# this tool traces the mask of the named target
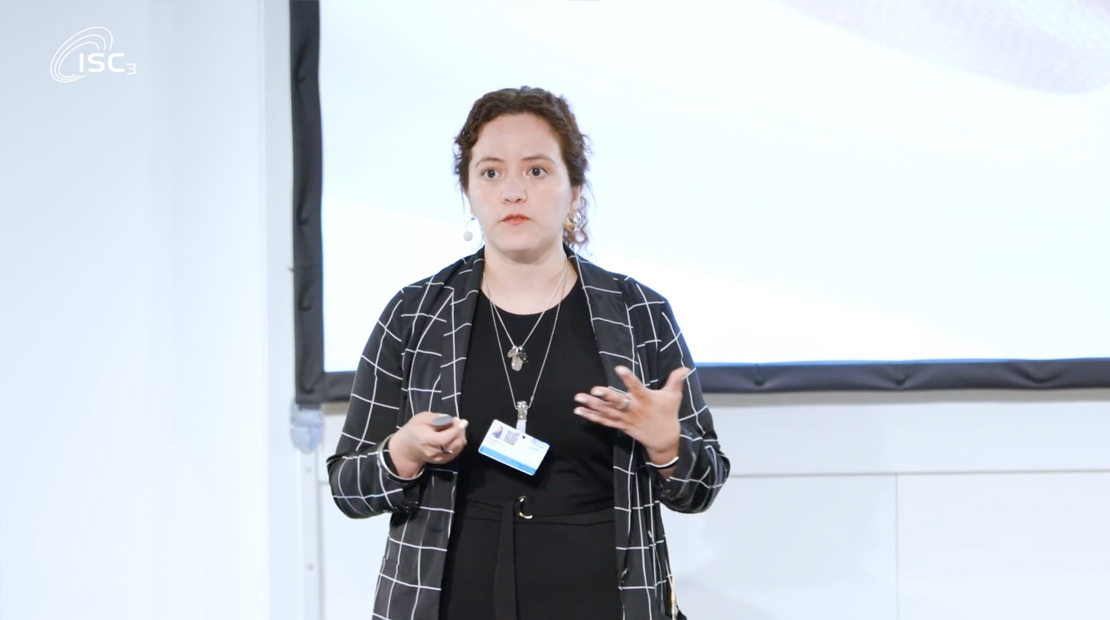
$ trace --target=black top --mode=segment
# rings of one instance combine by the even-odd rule
[[[520,371],[513,371],[507,353],[511,345],[499,321],[496,326],[489,299],[480,291],[474,318],[460,404],[460,415],[469,421],[466,448],[459,458],[459,499],[471,498],[496,503],[523,495],[546,496],[562,504],[595,506],[601,501],[613,506],[613,451],[614,431],[573,414],[575,394],[607,383],[590,320],[586,295],[579,280],[561,303],[557,325],[555,307],[545,313],[524,348],[528,358]],[[532,477],[477,453],[481,443],[494,418],[515,427],[516,411],[507,381],[511,381],[516,400],[529,400],[535,387],[536,393],[528,414],[527,433],[551,445],[537,472]],[[514,342],[521,344],[541,314],[517,315],[497,309]],[[546,365],[543,360],[554,324],[555,331]],[[500,349],[493,329],[499,330],[501,341]]]
[[[455,512],[441,586],[440,619],[561,620],[565,618],[621,619],[620,580],[612,545],[616,539],[613,459],[615,432],[575,415],[573,395],[607,383],[591,323],[586,293],[578,283],[560,304],[557,323],[554,307],[541,315],[515,315],[499,310],[506,327],[494,318],[489,299],[479,292],[463,376],[460,414],[469,421],[466,448],[457,460],[459,474]],[[551,445],[535,475],[529,476],[478,453],[479,446],[495,418],[513,427],[516,423],[515,401],[531,399],[534,388],[536,393],[528,414],[527,433]],[[528,358],[520,371],[513,371],[506,351],[512,346],[504,331],[505,327],[519,345],[535,325],[536,329],[524,347]],[[521,495],[528,498],[524,509],[536,518],[521,519],[510,509]]]

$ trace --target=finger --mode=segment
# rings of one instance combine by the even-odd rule
[[[464,435],[447,444],[444,447],[451,452],[453,452],[456,456],[462,453],[467,444],[465,437]]]
[[[429,447],[427,448],[428,452],[428,461],[433,463],[440,464],[446,463],[458,457],[462,450],[460,445],[445,444]]]
[[[690,374],[690,369],[684,367],[680,367],[671,372],[665,385],[664,389],[669,390],[682,391],[685,385],[685,378]]]
[[[625,396],[608,388],[594,388],[590,394],[577,394],[575,400],[584,407],[603,414],[611,413],[616,415],[625,413],[626,409],[624,410],[620,409],[620,405],[624,400]]]
[[[623,420],[613,418],[582,407],[578,407],[573,410],[575,414],[591,422],[604,426],[620,430],[625,430],[625,425]]]
[[[432,443],[443,445],[450,444],[457,439],[461,437],[466,437],[466,430],[465,419],[462,423],[456,423],[441,430],[437,430],[432,436]]]
[[[438,443],[432,444],[425,441],[421,441],[418,446],[418,453],[420,458],[426,462],[434,463],[438,462],[438,458],[442,451]]]
[[[456,419],[452,425],[440,430],[430,429],[431,431],[424,436],[424,443],[425,453],[433,462],[442,463],[450,461],[458,455],[466,445],[466,429],[469,423],[464,419]]]
[[[445,437],[441,438],[437,437],[432,441],[422,445],[422,451],[426,458],[434,462],[443,462],[445,456],[453,456],[459,452],[450,446],[454,443]]]
[[[644,385],[634,373],[626,367],[618,365],[615,369],[616,374],[621,378],[625,385],[626,389],[629,394],[634,396],[643,394],[647,389]]]
[[[421,442],[430,445],[437,445],[446,441],[450,438],[454,437],[459,433],[464,432],[469,423],[465,419],[455,418],[450,425],[445,426],[441,428],[437,428],[430,423],[422,425],[419,429],[419,435]],[[438,413],[433,417],[438,417]]]
[[[631,393],[625,392],[609,387],[594,389],[593,394],[602,398],[617,409],[622,409],[623,403],[627,400],[631,401]]]
[[[461,439],[465,441],[465,429],[460,426],[454,426],[447,430],[435,433],[432,441],[437,445],[445,446],[456,443]]]

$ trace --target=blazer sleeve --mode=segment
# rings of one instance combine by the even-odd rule
[[[679,513],[696,513],[705,511],[710,507],[729,475],[731,464],[722,451],[715,432],[711,414],[703,398],[699,377],[686,343],[669,304],[664,302],[656,319],[656,333],[660,340],[657,360],[660,385],[664,382],[673,370],[682,367],[691,368],[686,378],[679,414],[681,428],[678,461],[670,477],[666,480],[655,474],[660,483],[662,504]]]
[[[388,304],[371,333],[357,367],[351,398],[342,433],[335,454],[327,459],[327,468],[333,499],[342,512],[352,518],[365,518],[388,512],[414,512],[419,506],[420,493],[419,484],[423,471],[411,480],[401,479],[392,467],[387,447],[389,437],[399,428],[402,399],[404,336],[402,320],[403,295],[400,291]]]

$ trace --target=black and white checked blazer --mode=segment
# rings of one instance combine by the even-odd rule
[[[387,465],[381,450],[389,436],[415,414],[427,410],[458,415],[458,402],[481,279],[484,249],[429,278],[402,288],[388,304],[367,342],[357,370],[351,400],[337,452],[326,461],[334,501],[347,516],[360,519],[390,512],[390,532],[378,577],[372,618],[387,620],[433,620],[438,617],[440,588],[454,507],[456,472],[452,465],[428,466],[415,481],[402,481]],[[668,481],[644,464],[644,453],[636,441],[618,431],[614,445],[616,541],[615,546],[624,616],[628,620],[673,618],[671,576],[660,505],[685,514],[704,511],[711,505],[729,474],[730,464],[720,449],[709,411],[703,400],[697,370],[688,373],[680,412],[681,430],[679,461]],[[623,383],[614,372],[616,364],[632,368],[646,386],[659,387],[674,368],[694,365],[668,303],[663,297],[629,277],[613,274],[567,250],[586,292],[592,325],[609,385],[623,391]]]

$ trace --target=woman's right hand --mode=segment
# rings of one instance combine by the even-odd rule
[[[408,478],[416,475],[426,463],[443,464],[451,461],[457,457],[467,445],[465,431],[468,421],[454,417],[450,426],[437,430],[432,423],[440,414],[426,411],[416,414],[390,438],[388,446],[391,458],[399,476]]]

